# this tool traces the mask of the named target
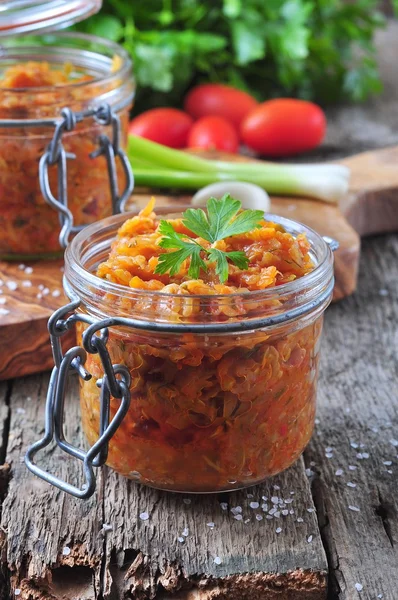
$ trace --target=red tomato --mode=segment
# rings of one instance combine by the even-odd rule
[[[193,148],[200,148],[210,150],[218,150],[227,152],[236,153],[238,149],[239,141],[238,135],[236,130],[230,122],[223,118],[215,116],[207,116],[196,121],[191,128],[188,138],[188,147]]]
[[[192,89],[187,95],[185,99],[184,108],[190,115],[196,119],[204,116],[219,116],[225,118],[237,127],[238,127],[246,115],[258,105],[257,101],[251,96],[245,92],[229,86],[218,84],[203,84]]]
[[[282,98],[264,102],[251,111],[242,123],[240,130],[241,139],[250,148],[263,155],[276,156],[287,156],[310,150],[320,144],[326,132],[326,116],[320,107],[310,102],[294,99]]]
[[[129,133],[173,148],[182,148],[186,147],[188,135],[190,129],[193,123],[193,119],[187,114],[180,110],[172,108],[156,108],[147,111],[139,115],[132,120],[129,125]]]

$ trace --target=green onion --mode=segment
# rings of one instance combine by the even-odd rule
[[[300,196],[310,197],[329,202],[336,202],[348,191],[349,169],[341,165],[331,164],[314,164],[302,165],[280,164],[262,161],[250,162],[232,162],[206,159],[184,152],[166,147],[136,136],[129,136],[128,155],[134,171],[136,185],[148,187],[162,187],[195,190],[208,184],[220,181],[239,180],[257,184],[262,187],[270,194]]]

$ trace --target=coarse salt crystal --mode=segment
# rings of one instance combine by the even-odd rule
[[[187,505],[191,504],[191,499],[189,498],[185,498],[184,497],[183,502]]]
[[[247,493],[247,498],[249,499],[254,498],[254,494],[250,493]]]
[[[382,599],[383,598],[383,594],[379,594],[377,597],[378,599]]]
[[[21,589],[17,588],[16,588],[14,592],[14,593],[15,596],[19,596],[21,593]]]
[[[250,505],[249,503],[250,508],[255,509],[259,508],[259,502],[253,501],[254,502],[250,502]]]
[[[316,510],[315,509],[311,507],[309,508],[307,508],[307,512],[312,513]]]
[[[394,447],[398,447],[398,440],[394,439],[391,439],[390,442]]]
[[[26,266],[23,264],[19,264],[18,269],[20,270],[24,270]]]
[[[71,553],[71,551],[69,547],[65,546],[63,549],[62,554],[65,556],[69,556]]]
[[[214,558],[214,562],[216,565],[220,565],[222,562],[221,558],[217,556]]]
[[[313,538],[313,536],[311,535],[307,538],[307,542],[310,543],[312,542]]]
[[[48,295],[50,292],[49,288],[44,288],[42,293],[44,294],[42,295]]]
[[[238,521],[241,521],[243,518],[241,514],[236,514],[235,516],[234,514],[234,519]]]
[[[287,516],[289,514],[289,510],[285,509],[281,511],[281,513],[283,516]]]
[[[275,530],[277,534],[281,533],[282,532],[282,528],[281,527],[277,527],[279,528],[275,528],[277,529]]]
[[[371,430],[373,433],[378,433],[379,431],[380,430],[376,427],[372,427]]]
[[[364,459],[368,459],[370,455],[368,454],[370,453],[365,452],[363,453],[362,454],[362,458]]]
[[[348,467],[350,471],[355,471],[357,468],[357,466],[351,465],[348,466]]]
[[[39,290],[43,291],[45,287],[43,284],[39,284],[38,287]]]
[[[279,498],[275,496],[272,496],[271,499],[271,503],[274,504],[278,504],[279,502]]]
[[[351,488],[356,488],[356,485],[358,484],[351,482],[347,482],[347,486]]]
[[[4,315],[4,316],[10,313],[10,311],[4,308],[0,308],[0,315]]]
[[[215,523],[213,522],[209,522],[208,521],[207,526],[212,529],[215,527]]]
[[[363,457],[362,453],[358,453],[356,454],[356,458],[358,458],[360,460],[364,459],[363,458]]]
[[[280,486],[276,485],[275,486],[274,484],[273,489],[276,491],[280,490]]]
[[[268,505],[267,503],[263,503],[261,506],[262,510],[265,512],[269,511],[268,510]]]
[[[256,520],[261,521],[263,518],[264,517],[260,514],[256,514]]]
[[[388,290],[384,288],[380,288],[382,289],[379,289],[379,295],[382,296],[387,296],[389,292],[388,291]]]
[[[348,506],[349,510],[356,512],[360,512],[360,509],[358,507],[351,505]]]
[[[331,453],[325,453],[325,457],[329,459],[333,458],[333,454]]]
[[[277,511],[277,508],[275,507],[273,507],[269,512],[270,515],[274,515]]]
[[[40,293],[39,292],[36,296],[37,299],[42,299],[42,294]]]
[[[287,498],[289,499],[285,499],[285,503],[287,504],[291,504],[293,501],[293,499],[291,498]],[[291,492],[291,494],[294,494],[294,492]]]
[[[317,417],[314,421],[315,425],[319,425],[320,423],[319,417],[318,419]]]
[[[271,520],[273,519],[273,516],[269,514],[267,516],[266,514],[266,519]]]
[[[390,466],[392,465],[392,461],[383,461],[383,464],[386,466]]]
[[[189,530],[188,528],[184,528],[184,530],[182,532],[182,536],[187,537],[189,534]]]
[[[335,473],[336,476],[340,476],[343,475],[343,470],[341,469],[337,469]]]
[[[178,542],[183,543],[185,542],[185,538],[180,536],[181,537],[176,538],[178,539]]]
[[[29,280],[26,280],[22,281],[22,287],[32,287],[32,282]]]
[[[357,443],[353,442],[351,442],[350,445],[352,448],[357,449],[359,447]]]
[[[393,471],[389,469],[388,468],[387,473],[392,474]]]
[[[112,531],[113,527],[112,525],[105,523],[103,523],[102,528],[103,531],[106,532]]]
[[[355,583],[355,589],[359,592],[361,592],[363,589],[363,585],[359,583]]]
[[[54,297],[59,297],[61,295],[61,291],[58,289],[54,289],[56,290],[53,290],[51,295]]]
[[[245,519],[244,523],[246,524],[250,522],[250,518],[246,518],[248,519]]]
[[[290,509],[289,512],[290,515],[293,515],[295,513],[294,509]]]
[[[304,521],[303,518],[299,517],[298,517],[296,521],[299,523],[302,523]]]
[[[309,477],[310,477],[314,475],[315,473],[310,468],[306,468],[305,471],[305,472],[308,478]]]
[[[17,282],[11,280],[6,282],[6,286],[7,286],[9,290],[14,291],[18,288]]]
[[[265,503],[268,499],[268,497],[266,496],[262,496],[262,499]]]
[[[233,515],[237,515],[242,513],[242,508],[241,506],[231,507],[231,511]]]
[[[0,297],[0,304],[5,304],[7,301],[6,297]]]
[[[20,414],[25,414],[25,412],[26,412],[24,408],[20,407],[19,406],[16,410],[17,413]]]
[[[32,274],[33,272],[33,268],[28,266],[28,268],[27,266],[24,270],[24,272],[27,274]]]
[[[149,518],[149,514],[146,512],[142,512],[141,514],[140,512],[139,518],[144,521],[148,520]]]
[[[333,452],[333,448],[331,447],[326,447],[325,450],[325,452]]]
[[[220,502],[220,506],[222,510],[227,510],[228,508],[228,504],[225,502]]]

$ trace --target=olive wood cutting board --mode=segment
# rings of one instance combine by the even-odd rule
[[[355,291],[360,249],[360,236],[398,230],[398,146],[356,155],[340,161],[351,169],[350,191],[338,206],[307,199],[272,197],[271,212],[305,223],[323,235],[331,236],[339,241],[341,247],[335,254],[335,275],[336,281],[334,299],[339,300]],[[0,379],[7,379],[45,370],[52,367],[52,358],[47,329],[47,321],[53,311],[61,306],[66,300],[62,292],[62,260],[43,262],[33,262],[22,267],[19,263],[0,262],[0,321]],[[189,203],[189,194],[165,195],[155,194],[158,206],[165,205],[176,206]],[[140,190],[133,195],[131,207],[135,205],[142,207],[147,201],[150,195],[149,191]],[[73,335],[64,343],[73,345]]]

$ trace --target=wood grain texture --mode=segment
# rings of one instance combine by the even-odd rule
[[[164,493],[137,485],[106,469],[101,472],[96,496],[88,502],[77,501],[32,476],[20,461],[27,445],[41,436],[44,416],[44,395],[49,376],[41,375],[17,380],[10,399],[12,413],[7,456],[12,475],[4,505],[1,526],[5,533],[3,548],[12,591],[21,590],[20,599],[70,599],[83,596],[87,599],[152,599],[192,588],[212,593],[212,597],[234,599],[298,600],[304,597],[310,600],[326,599],[327,564],[318,528],[314,510],[310,489],[302,460],[284,474],[250,490],[251,498],[243,491],[225,495],[191,496]],[[39,457],[43,466],[76,483],[76,463],[53,451]],[[76,380],[68,398],[69,437],[81,441]],[[255,500],[263,505],[265,495],[270,510],[272,506],[271,497],[275,496],[288,501],[280,510],[293,510],[294,514],[268,520],[262,508],[254,509],[248,505]],[[229,508],[242,506],[243,521],[235,520]],[[189,532],[183,543],[177,541],[186,527]],[[77,577],[68,577],[66,566],[73,567]],[[149,519],[143,522],[138,515],[148,511]],[[213,561],[217,555],[223,561],[218,567]],[[228,503],[228,510],[222,510],[220,500]],[[70,548],[70,554],[64,556],[65,547]],[[260,522],[256,518],[256,513],[264,517]]]
[[[398,237],[389,237],[364,241],[358,290],[353,296],[329,308],[326,315],[324,347],[321,363],[321,378],[319,392],[319,425],[305,456],[308,467],[315,472],[313,492],[318,512],[319,522],[333,574],[331,598],[341,600],[372,600],[379,598],[394,600],[398,597],[398,397]],[[332,457],[326,458],[326,448],[333,448]],[[355,584],[363,585],[362,593],[357,592]]]

